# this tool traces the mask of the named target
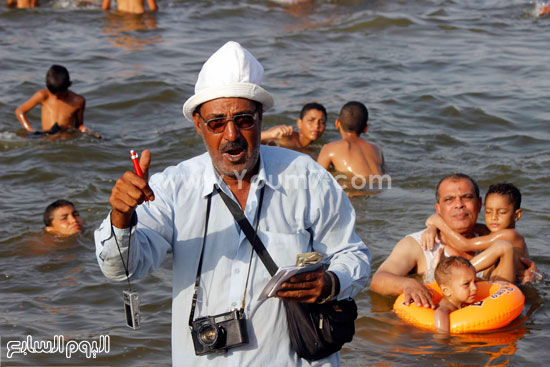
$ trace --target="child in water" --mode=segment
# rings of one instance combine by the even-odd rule
[[[117,11],[122,12],[136,14],[141,14],[145,13],[145,7],[144,0],[116,0],[117,7]],[[146,0],[149,7],[149,10],[153,12],[158,10],[158,6],[155,0]],[[103,0],[102,5],[102,10],[110,10],[111,0]]]
[[[449,314],[454,311],[473,303],[477,294],[476,271],[474,267],[467,259],[457,256],[443,258],[438,264],[434,274],[436,281],[440,288],[443,296],[434,313],[434,324],[438,333],[448,335],[450,331],[450,319]]]
[[[542,276],[535,267],[525,276],[526,268],[533,265],[529,259],[529,253],[523,236],[516,231],[515,224],[522,217],[521,200],[521,193],[514,185],[506,183],[500,183],[490,186],[485,198],[485,219],[486,227],[476,228],[480,236],[468,239],[451,229],[438,214],[432,215],[426,222],[426,226],[433,226],[439,229],[449,243],[460,251],[473,252],[481,252],[471,260],[476,269],[480,270],[476,264],[475,259],[488,251],[496,252],[496,249],[504,243],[511,243],[513,250],[513,271],[516,276],[509,281],[521,283],[532,280],[540,280]],[[496,268],[492,267],[483,275],[489,279],[494,273]],[[423,246],[429,247],[423,241]]]
[[[297,120],[298,132],[292,126],[282,125],[273,127],[261,133],[261,144],[274,145],[290,149],[299,150],[307,147],[313,142],[321,137],[325,129],[327,114],[325,107],[319,103],[314,102],[304,105]]]
[[[7,0],[7,7],[10,8],[34,8],[38,6],[38,0]]]
[[[68,71],[65,67],[58,65],[52,65],[46,75],[46,86],[48,87],[37,92],[28,100],[15,110],[16,117],[25,129],[29,132],[34,132],[25,114],[40,103],[41,107],[41,113],[42,131],[38,134],[54,134],[63,130],[77,129],[82,132],[100,139],[100,135],[92,132],[83,124],[83,117],[85,106],[85,98],[75,93],[68,89],[71,83]]]
[[[49,205],[44,212],[43,216],[45,227],[45,231],[56,236],[70,236],[81,232],[83,225],[82,220],[78,212],[75,208],[72,202],[63,199],[59,199]]]
[[[368,111],[365,105],[360,102],[352,101],[345,104],[342,108],[338,118],[335,122],[336,127],[342,136],[342,140],[330,143],[323,147],[318,157],[317,162],[327,170],[333,165],[336,171],[342,172],[354,176],[367,177],[371,175],[380,175],[384,173],[384,158],[381,149],[375,144],[362,139],[360,135],[368,131]]]

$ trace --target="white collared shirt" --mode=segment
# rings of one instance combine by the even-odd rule
[[[194,284],[204,233],[207,195],[213,192],[216,182],[230,197],[234,197],[214,169],[209,154],[205,153],[151,176],[149,183],[155,194],[155,200],[137,208],[137,226],[132,227],[130,259],[130,278],[140,278],[159,267],[169,251],[173,253],[172,356],[173,366],[306,366],[339,365],[338,352],[316,363],[300,359],[291,348],[283,302],[275,297],[262,302],[256,300],[271,276],[257,255],[253,254],[245,302],[245,311],[249,340],[249,344],[230,349],[223,355],[196,356],[188,324]],[[345,193],[331,175],[308,156],[285,149],[261,145],[258,176],[252,181],[244,213],[250,222],[254,223],[261,185],[266,184],[258,229],[258,234],[277,266],[295,265],[297,254],[312,251],[320,251],[330,263],[329,269],[337,275],[340,283],[339,299],[353,297],[367,285],[370,272],[370,252],[355,232],[355,212]],[[252,248],[219,195],[213,194],[195,318],[220,314],[241,307]],[[110,279],[122,281],[127,279],[115,241],[115,234],[126,260],[130,230],[111,229],[109,215],[95,232],[96,254],[103,273]]]

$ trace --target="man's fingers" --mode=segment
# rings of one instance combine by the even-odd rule
[[[139,163],[144,176],[144,178],[147,182],[149,175],[149,168],[151,160],[151,155],[150,151],[146,149],[147,150],[143,150],[143,151],[140,158]]]

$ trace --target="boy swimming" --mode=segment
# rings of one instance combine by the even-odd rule
[[[434,274],[436,281],[440,288],[443,296],[434,313],[434,324],[438,333],[448,335],[450,330],[450,319],[449,314],[454,311],[473,303],[477,294],[476,273],[474,266],[465,258],[457,256],[443,258],[438,264]]]
[[[33,133],[34,131],[25,114],[40,103],[41,109],[42,134],[53,134],[63,130],[77,129],[84,133],[100,139],[100,135],[92,132],[83,124],[83,117],[85,106],[85,98],[75,93],[68,89],[71,83],[68,71],[65,67],[58,65],[52,65],[46,75],[46,86],[48,87],[37,92],[28,100],[15,110],[16,116],[21,124],[28,132]]]
[[[59,199],[49,205],[46,209],[43,215],[43,218],[45,226],[45,231],[51,234],[59,236],[70,236],[81,232],[83,225],[82,220],[78,212],[75,208],[72,202],[63,199]]]
[[[276,126],[262,132],[261,135],[261,144],[274,145],[286,148],[297,150],[308,147],[310,144],[321,137],[325,129],[327,114],[325,107],[319,103],[313,102],[304,105],[297,120],[298,132],[292,126],[284,125]]]
[[[345,104],[342,108],[338,119],[334,122],[342,137],[342,140],[326,144],[322,149],[318,157],[317,162],[327,170],[332,165],[336,171],[342,172],[354,176],[367,177],[371,175],[380,175],[384,173],[384,158],[381,149],[375,144],[362,139],[360,135],[367,132],[368,111],[365,105],[360,102],[352,101]]]
[[[117,11],[122,12],[136,14],[141,14],[145,13],[145,7],[144,0],[116,0],[117,7]],[[156,0],[146,0],[150,11],[158,11],[158,6]],[[111,0],[103,0],[102,5],[102,10],[110,10]]]
[[[471,252],[481,252],[478,256],[505,242],[511,243],[513,250],[513,272],[518,276],[511,279],[524,284],[523,276],[529,256],[527,247],[523,236],[516,231],[515,224],[522,217],[521,200],[521,193],[514,185],[506,183],[500,183],[490,186],[485,198],[485,227],[475,227],[480,236],[468,239],[450,229],[438,214],[434,214],[426,221],[426,225],[436,227],[444,235],[451,245],[462,251]],[[483,275],[488,278],[492,277],[495,269],[491,268]],[[534,267],[533,271],[537,279],[542,276]],[[480,271],[473,258],[471,263]]]

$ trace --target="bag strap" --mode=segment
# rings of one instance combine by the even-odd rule
[[[278,267],[266,249],[264,245],[250,224],[247,218],[246,218],[238,204],[236,203],[216,185],[214,187],[224,202],[252,246],[255,251],[272,277],[277,271]],[[260,199],[260,210],[263,197],[265,185],[261,188]],[[261,213],[258,213],[258,219]]]

